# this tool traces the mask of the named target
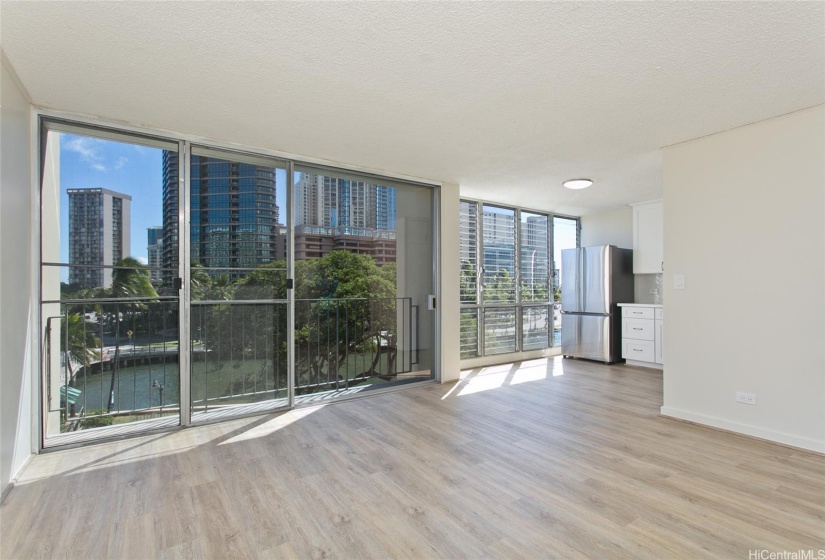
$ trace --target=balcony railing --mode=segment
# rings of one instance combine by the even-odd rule
[[[93,300],[63,304],[61,315],[47,318],[44,351],[47,399],[53,412],[60,413],[61,432],[179,414],[180,400],[178,300],[158,298],[152,301],[128,302]],[[316,299],[295,301],[295,395],[347,390],[369,384],[395,381],[399,375],[412,372],[418,361],[418,309],[409,297],[380,299]],[[254,301],[193,304],[191,310],[191,383],[192,413],[288,398],[287,303]]]
[[[344,299],[295,300],[296,324],[296,394],[303,394],[320,390],[338,390],[377,380],[387,381],[402,373],[408,373],[418,361],[417,344],[418,306],[413,306],[411,298]]]

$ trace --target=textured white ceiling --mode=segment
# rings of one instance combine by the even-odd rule
[[[412,3],[390,3],[23,2],[0,2],[1,46],[37,105],[426,178],[460,183],[463,195],[574,214],[586,214],[661,196],[661,147],[825,102],[825,2]],[[562,179],[589,176],[597,182],[591,189],[574,192],[561,188]]]

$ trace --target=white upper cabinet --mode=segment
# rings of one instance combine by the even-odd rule
[[[662,273],[664,260],[663,243],[663,204],[661,200],[631,204],[633,208],[633,273],[638,274],[649,274]]]

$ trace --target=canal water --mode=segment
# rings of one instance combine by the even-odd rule
[[[179,371],[177,362],[138,365],[119,368],[115,381],[113,410],[137,410],[150,407],[179,405]],[[100,373],[94,373],[77,379],[74,386],[82,391],[75,405],[75,409],[79,413],[82,406],[86,411],[95,410],[106,410],[108,406],[112,375],[112,371],[105,370]]]
[[[192,363],[192,400],[196,406],[207,404],[253,402],[275,398],[275,394],[286,389],[286,366],[280,368],[271,361],[247,359],[242,361],[215,362],[199,360]],[[166,406],[180,406],[180,387],[178,362],[170,361],[122,367],[116,372],[114,390],[114,411],[127,411]],[[85,411],[107,410],[112,379],[112,370],[77,377],[74,387],[81,391],[74,408],[78,414],[83,406]]]

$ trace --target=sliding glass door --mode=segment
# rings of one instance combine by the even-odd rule
[[[99,433],[114,435],[174,426],[180,424],[179,319],[180,302],[176,279],[180,276],[177,243],[168,233],[163,215],[165,205],[161,177],[166,154],[177,154],[180,144],[168,140],[79,126],[58,121],[45,121],[42,132],[41,203],[41,329],[43,437],[45,445],[70,443],[96,437]]]
[[[376,178],[325,169],[301,167],[295,171],[294,223],[295,271],[295,385],[296,403],[309,402],[433,378],[434,349],[433,274],[433,189],[400,184]]]
[[[286,222],[287,164],[269,158],[221,151],[195,146],[189,159],[189,295],[191,303],[190,336],[190,356],[192,421],[197,422],[289,406],[288,279],[288,246]]]

